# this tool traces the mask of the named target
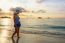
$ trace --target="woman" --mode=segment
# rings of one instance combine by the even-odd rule
[[[17,10],[14,14],[13,19],[14,19],[14,23],[15,31],[12,36],[13,37],[17,32],[17,36],[19,39],[19,29],[21,25],[19,19],[20,19],[18,15],[19,13]]]

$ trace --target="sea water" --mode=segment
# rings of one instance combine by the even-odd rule
[[[38,34],[48,36],[60,38],[65,38],[65,19],[61,18],[57,19],[59,18],[55,18],[51,19],[53,18],[47,19],[36,19],[32,18],[34,19],[29,18],[23,19],[21,17],[20,21],[21,23],[20,32],[24,31],[22,30],[33,32],[31,33]],[[9,18],[0,18],[0,29],[12,29],[13,31],[14,25],[13,20]]]

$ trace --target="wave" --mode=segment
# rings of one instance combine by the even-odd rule
[[[52,26],[49,28],[60,29],[65,29],[65,26]]]
[[[57,37],[64,38],[65,40],[65,33],[59,32],[55,32],[51,31],[53,32],[47,31],[35,31],[25,30],[20,31],[23,33],[30,34],[38,34],[48,36],[55,37],[59,38]]]
[[[65,29],[65,26],[60,26],[52,25],[45,24],[41,25],[35,25],[31,26],[33,25],[27,25],[23,27],[32,28],[42,28],[42,29],[46,28],[50,29],[48,28],[55,29]]]

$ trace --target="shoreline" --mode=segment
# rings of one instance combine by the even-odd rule
[[[43,36],[38,34],[28,34],[20,33],[20,37],[18,41],[20,43],[65,43],[65,39],[63,39],[52,37]],[[5,40],[8,42],[11,43],[12,42],[13,43],[12,40],[12,38],[11,38],[7,37],[9,38],[4,38],[2,39],[6,39],[2,41],[6,41]],[[17,37],[15,36],[14,35],[14,40],[17,41]],[[9,40],[8,41],[8,39],[9,39]],[[5,43],[6,43],[6,42],[5,42]]]

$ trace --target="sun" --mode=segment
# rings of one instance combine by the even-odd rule
[[[1,0],[0,4],[1,2],[0,7],[3,11],[8,11],[11,6],[8,0]]]
[[[17,2],[12,0],[13,1],[9,0],[1,0],[0,4],[0,8],[4,11],[7,12],[11,9],[9,8],[16,7],[18,6],[18,3]]]

